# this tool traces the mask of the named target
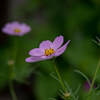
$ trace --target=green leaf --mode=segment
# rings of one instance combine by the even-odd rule
[[[82,76],[86,79],[89,84],[90,86],[91,84],[89,78],[83,73],[82,72],[78,70],[74,70],[74,71]]]

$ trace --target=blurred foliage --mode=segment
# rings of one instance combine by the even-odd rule
[[[49,73],[54,72],[54,67],[52,63],[52,61],[43,61],[31,64],[25,62],[25,58],[29,56],[28,53],[31,49],[38,47],[41,42],[45,40],[49,40],[53,41],[56,36],[63,35],[66,43],[70,38],[71,41],[66,50],[64,54],[57,58],[56,60],[59,66],[58,67],[62,77],[64,81],[65,79],[71,87],[72,87],[74,91],[78,85],[82,84],[81,92],[79,94],[81,95],[79,99],[84,100],[83,92],[86,94],[83,89],[83,85],[86,80],[80,76],[76,74],[73,70],[76,69],[80,70],[85,74],[91,79],[92,79],[100,56],[100,47],[97,45],[91,40],[95,38],[95,36],[96,36],[100,37],[100,1],[98,0],[46,0],[26,0],[28,1],[23,3],[17,7],[17,11],[12,11],[16,13],[15,14],[9,15],[9,21],[17,20],[22,22],[26,22],[27,24],[31,26],[32,30],[30,33],[20,38],[19,37],[18,44],[19,46],[16,61],[16,65],[14,71],[14,79],[20,82],[26,82],[26,80],[25,79],[29,77],[31,73],[35,73],[35,68],[40,72],[38,73],[36,78],[35,85],[35,90],[33,87],[33,91],[35,91],[37,100],[46,100],[49,98],[57,97],[57,91],[59,92],[60,87],[58,83],[49,75]],[[1,89],[7,85],[8,79],[8,67],[7,62],[10,58],[11,60],[11,55],[13,51],[14,42],[14,38],[12,36],[8,36],[8,40],[6,44],[2,45],[0,48],[0,89]],[[100,78],[98,77],[97,78],[96,83],[99,84],[100,82]],[[100,75],[100,70],[98,74],[98,75],[99,77]]]

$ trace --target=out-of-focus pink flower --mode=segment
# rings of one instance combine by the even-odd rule
[[[88,82],[87,81],[84,83],[84,87],[86,91],[89,91],[90,90],[90,86]],[[94,84],[93,88],[95,88],[97,86]],[[92,85],[92,80],[90,82]]]
[[[20,24],[19,22],[10,22],[12,23],[7,23],[2,29],[3,32],[9,35],[19,36],[23,36],[23,35],[28,33],[28,31],[29,33],[31,29],[30,26],[29,26],[24,23]]]
[[[56,57],[60,55],[65,51],[67,46],[70,41],[70,40],[61,47],[61,45],[62,45],[64,41],[63,36],[58,36],[60,37],[56,37],[54,41],[53,40],[53,44],[52,42],[48,40],[44,41],[40,44],[39,48],[32,49],[29,53],[30,56],[31,54],[31,57],[28,57],[26,60],[26,62],[35,62],[43,60],[50,59],[54,57]]]

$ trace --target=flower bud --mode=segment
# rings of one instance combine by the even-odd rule
[[[7,64],[10,66],[14,65],[14,60],[8,60]]]
[[[64,95],[65,98],[68,98],[72,95],[68,92],[66,92]]]

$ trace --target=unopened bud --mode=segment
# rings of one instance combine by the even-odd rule
[[[68,98],[72,95],[68,92],[66,92],[64,95],[65,98]]]
[[[14,65],[14,60],[8,60],[8,65],[10,66]]]

